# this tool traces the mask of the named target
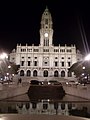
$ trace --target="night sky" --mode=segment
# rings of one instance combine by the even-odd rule
[[[66,45],[76,44],[77,49],[81,50],[81,52],[85,52],[83,44],[82,39],[80,32],[80,28],[79,25],[83,25],[83,26],[88,44],[89,47],[90,45],[90,6],[89,2],[85,0],[83,1],[73,0],[69,2],[67,2],[63,0],[44,0],[38,1],[40,0],[33,1],[35,0],[31,0],[28,2],[15,2],[11,3],[7,2],[1,4],[0,13],[1,11],[0,18],[0,48],[1,52],[3,50],[8,52],[9,54],[12,50],[12,49],[16,48],[17,43],[21,43],[21,45],[26,45],[26,43],[29,45],[35,44],[33,45],[39,45],[40,41],[39,31],[40,27],[41,16],[47,6],[52,16],[54,33],[53,40],[53,44],[56,45],[63,45],[68,44]]]

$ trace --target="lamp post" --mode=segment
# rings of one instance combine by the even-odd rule
[[[11,74],[10,73],[11,65],[8,66],[9,72],[9,79],[10,81]]]

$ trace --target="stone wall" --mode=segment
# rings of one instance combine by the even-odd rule
[[[1,100],[12,97],[20,95],[27,93],[28,90],[30,85],[29,84],[25,85],[24,85],[20,84],[22,85],[12,86],[13,87],[8,86],[5,90],[5,87],[4,89],[5,85],[2,90],[0,90],[0,100]]]
[[[67,95],[68,94],[73,95],[79,97],[87,99],[90,99],[90,90],[89,86],[77,85],[63,85],[63,87]]]

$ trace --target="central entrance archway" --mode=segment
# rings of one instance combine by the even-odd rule
[[[43,73],[44,78],[45,77],[48,77],[48,71],[46,69]]]

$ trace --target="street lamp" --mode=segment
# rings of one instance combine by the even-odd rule
[[[10,69],[11,67],[9,64],[8,68]]]
[[[83,66],[83,71],[85,68],[85,66]]]

